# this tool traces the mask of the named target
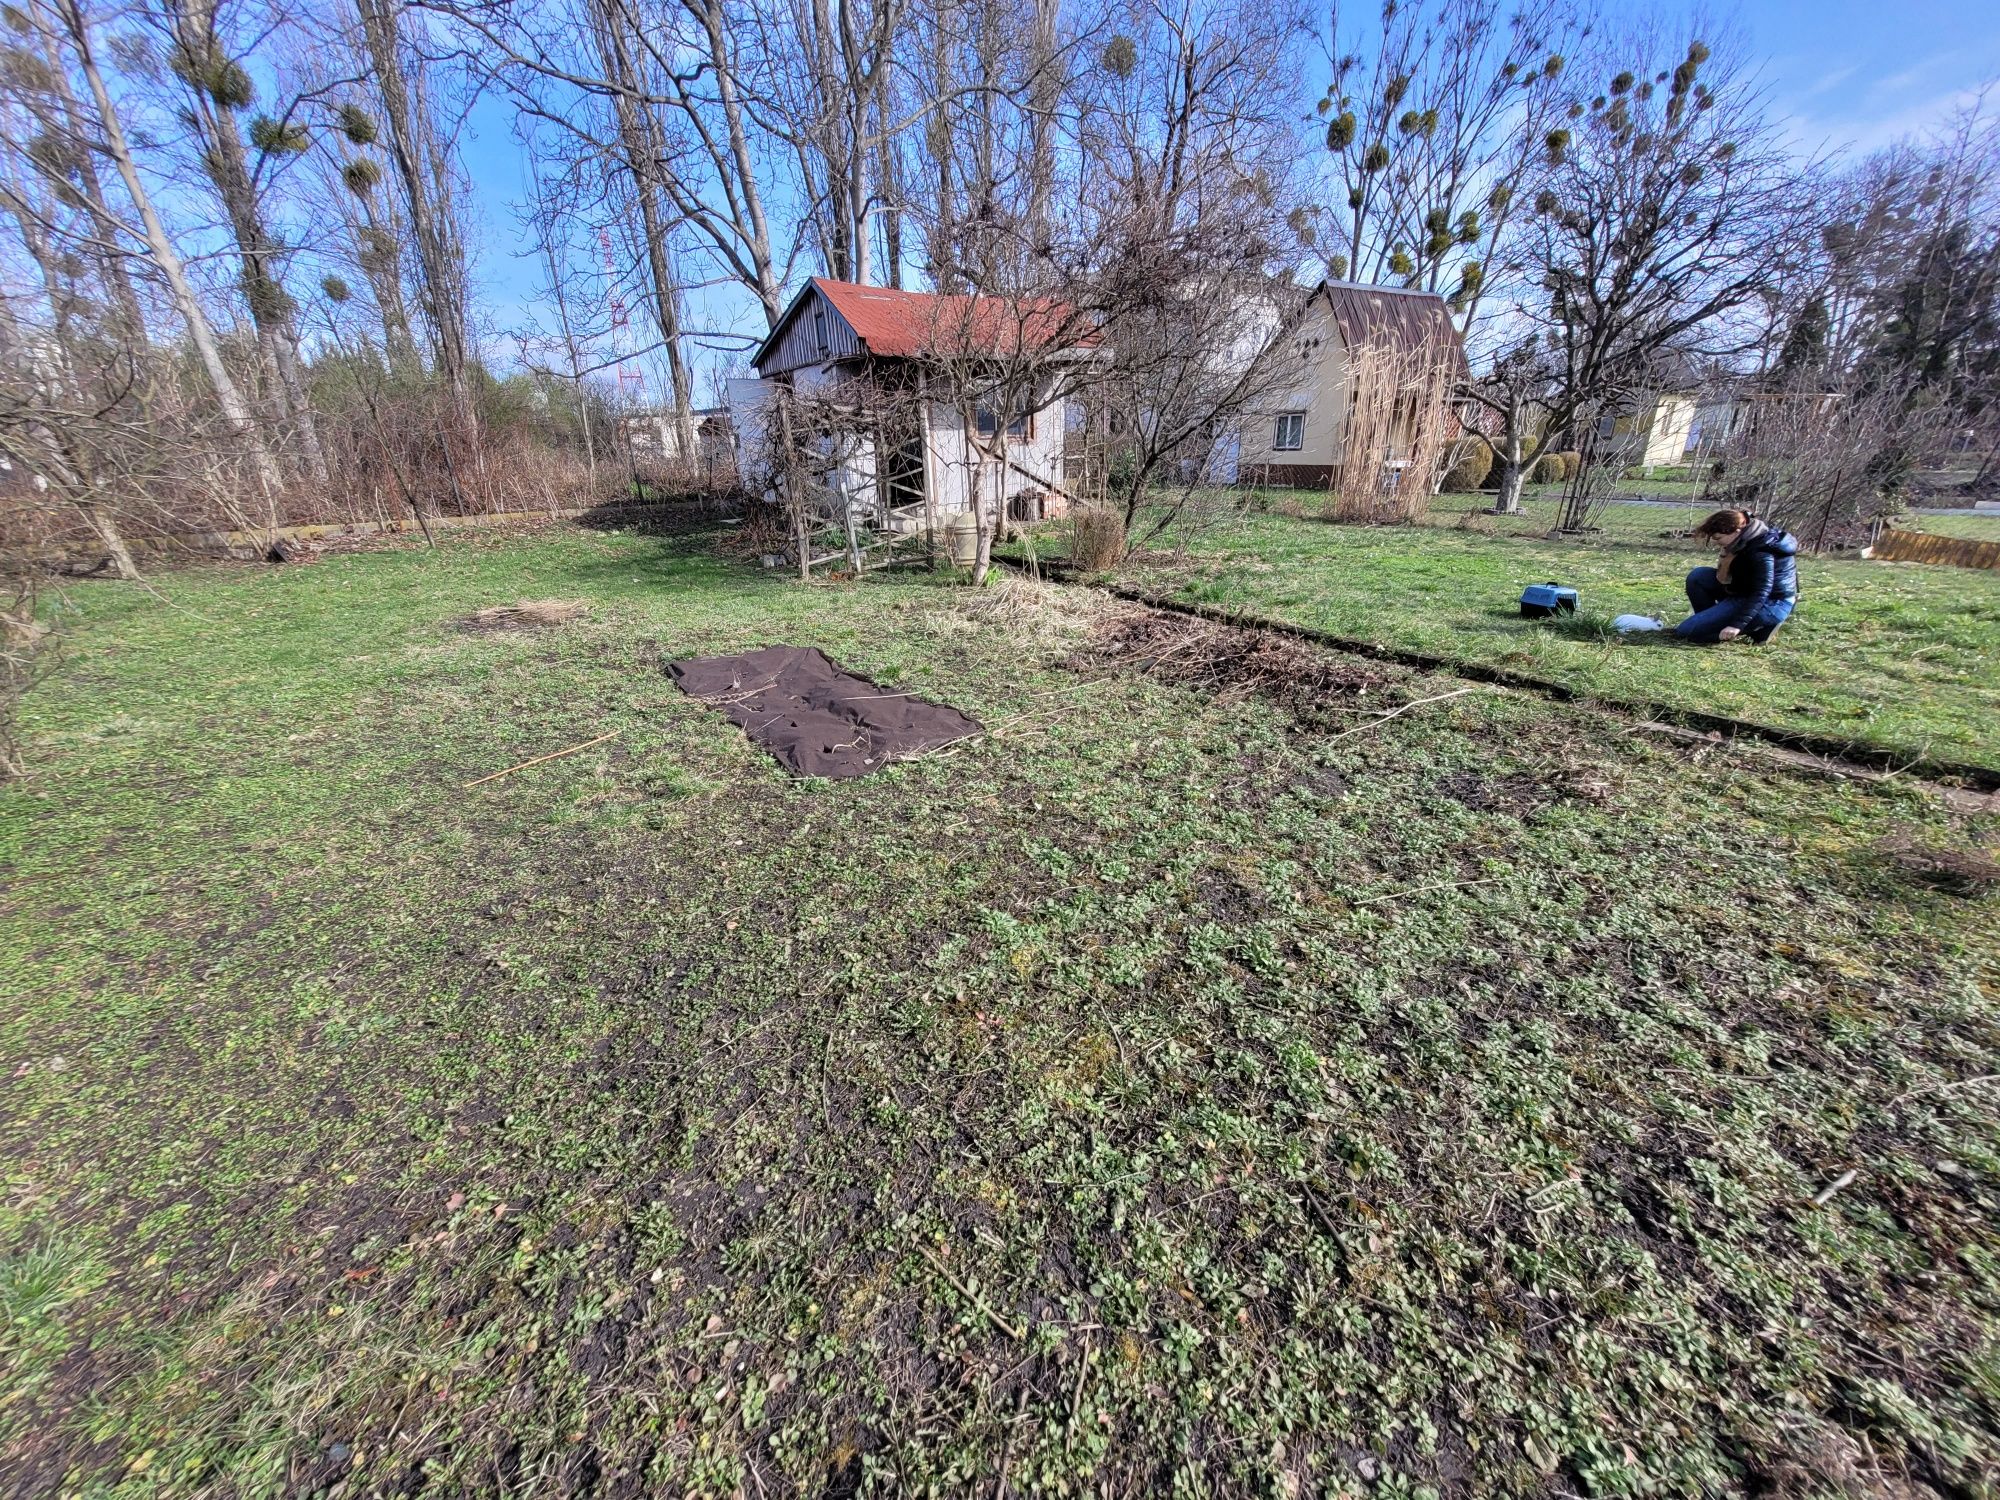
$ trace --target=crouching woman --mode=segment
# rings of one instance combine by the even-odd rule
[[[1789,534],[1742,510],[1727,509],[1714,512],[1693,531],[1696,538],[1717,546],[1721,554],[1715,567],[1698,567],[1687,573],[1686,590],[1693,613],[1674,628],[1675,637],[1692,643],[1715,643],[1745,636],[1758,643],[1767,641],[1792,612],[1797,600],[1796,540]]]

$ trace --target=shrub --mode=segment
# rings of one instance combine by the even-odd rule
[[[1583,461],[1581,453],[1575,450],[1566,450],[1557,455],[1562,460],[1564,472],[1562,477],[1566,481],[1574,478],[1581,472]]]
[[[1441,489],[1451,493],[1470,493],[1482,489],[1487,482],[1493,466],[1494,454],[1490,445],[1484,438],[1474,437],[1465,440],[1456,452],[1442,479]]]
[[[1562,482],[1565,476],[1563,458],[1559,453],[1550,452],[1543,455],[1535,464],[1531,477],[1533,483],[1544,485]]]
[[[1118,565],[1124,558],[1126,539],[1123,517],[1117,510],[1101,506],[1081,506],[1073,513],[1071,559],[1079,570],[1090,572],[1106,571]]]

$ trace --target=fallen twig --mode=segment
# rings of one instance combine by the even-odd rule
[[[1001,1456],[995,1493],[995,1500],[1007,1500],[1010,1466],[1016,1432],[1027,1403],[1028,1390],[1025,1383],[1018,1389],[1014,1413],[1008,1422],[1008,1429]]]
[[[983,1299],[971,1291],[942,1261],[925,1246],[920,1243],[916,1247],[919,1253],[942,1275],[979,1311],[999,1329],[1017,1341],[1025,1338],[1025,1331],[1017,1329],[1003,1319],[987,1305]]]
[[[1073,1393],[1065,1436],[1065,1451],[1073,1448],[1077,1434],[1082,1392],[1092,1352],[1092,1341],[1086,1335]]]
[[[1849,1169],[1836,1178],[1814,1197],[1813,1201],[1816,1206],[1824,1206],[1840,1191],[1854,1182],[1859,1175],[1855,1169]]]
[[[1474,685],[1410,702],[1388,711],[1370,721],[1328,737],[1329,742],[1342,739],[1379,726],[1415,708],[1476,692],[1483,691],[1483,685]]]
[[[2000,1072],[1966,1078],[1933,1085],[1928,1085],[1907,1091],[1891,1100],[1889,1107],[1893,1107],[1907,1099],[1928,1094],[1949,1092],[1959,1089],[2000,1081]]]
[[[1484,877],[1475,880],[1434,882],[1405,889],[1382,893],[1353,903],[1358,906],[1364,906],[1401,897],[1406,897],[1434,890],[1465,888],[1493,883],[1501,877]]]
[[[623,731],[617,729],[581,743],[518,763],[505,769],[465,783],[466,790],[511,774],[516,771],[547,761],[573,754],[618,736]]]

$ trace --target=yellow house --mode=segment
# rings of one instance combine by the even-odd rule
[[[1470,376],[1462,342],[1444,299],[1435,293],[1327,280],[1314,289],[1279,356],[1289,363],[1242,421],[1238,470],[1242,482],[1324,488],[1331,486],[1345,462],[1393,463],[1400,457],[1393,429],[1382,452],[1359,455],[1348,452],[1349,417],[1358,396],[1353,379],[1357,351],[1367,348],[1383,351],[1407,368],[1409,426],[1415,426],[1418,404],[1448,395],[1453,384]]]
[[[1599,439],[1623,450],[1622,461],[1629,466],[1656,466],[1682,463],[1691,446],[1701,400],[1692,393],[1661,392],[1650,404],[1624,415],[1607,414],[1600,419]]]

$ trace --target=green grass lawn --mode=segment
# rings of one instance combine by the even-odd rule
[[[1666,544],[1688,531],[1714,508],[1694,503],[1692,486],[1680,483],[1631,481],[1619,485],[1619,493],[1672,503],[1640,505],[1604,505],[1595,524],[1605,538]],[[1543,538],[1558,526],[1562,505],[1562,485],[1530,486],[1524,492],[1520,512],[1498,516],[1491,513],[1493,493],[1441,493],[1434,497],[1421,525],[1438,527],[1458,527],[1469,514],[1481,518],[1475,524],[1501,535]],[[1319,492],[1287,489],[1226,492],[1255,512],[1273,512],[1294,504],[1314,513],[1325,498]]]
[[[2000,542],[2000,514],[1982,515],[1914,515],[1906,518],[1905,523],[1913,529],[1931,534],[1960,537],[1976,540]]]
[[[1684,482],[1657,481],[1620,481],[1615,490],[1619,496],[1656,502],[1643,505],[1607,503],[1593,522],[1603,540],[1675,545],[1715,506],[1698,500],[1694,487]],[[1421,525],[1459,527],[1468,515],[1478,516],[1477,526],[1501,535],[1544,539],[1559,526],[1562,504],[1562,485],[1531,485],[1525,489],[1519,514],[1493,515],[1493,493],[1441,493],[1434,497]],[[1898,524],[1919,531],[1984,540],[2000,540],[2000,515],[1934,515],[1911,512],[1899,518]],[[1316,492],[1278,489],[1245,492],[1252,510],[1274,510],[1290,501],[1312,511],[1323,498]]]
[[[1180,597],[1409,650],[1492,664],[1610,698],[1727,715],[1909,756],[2000,768],[2000,574],[1977,570],[1830,558],[1801,560],[1802,604],[1774,644],[1684,647],[1660,636],[1617,637],[1607,623],[1620,612],[1651,614],[1672,623],[1688,612],[1681,584],[1687,568],[1710,557],[1688,544],[1631,545],[1615,539],[1549,540],[1437,527],[1364,528],[1253,514],[1204,533],[1187,558],[1165,558],[1131,572],[1130,580]],[[1580,588],[1582,619],[1550,624],[1520,619],[1517,600],[1524,585],[1554,579]]]
[[[1914,787],[1803,780],[1754,759],[1647,738],[1587,708],[1404,674],[1296,718],[1264,698],[1064,666],[1107,601],[1086,592],[887,578],[815,588],[715,561],[700,539],[556,532],[77,588],[62,669],[30,698],[33,775],[0,790],[0,1153],[0,1487],[26,1496],[992,1494],[1169,1495],[1986,1494],[2000,1481],[2000,1103],[1996,904],[1906,872],[1891,846],[1974,846],[2000,829],[1952,815]],[[783,641],[822,646],[845,665],[976,714],[990,737],[855,783],[796,783],[662,675],[667,660]],[[553,631],[476,636],[451,623],[474,608],[540,596],[591,600],[588,619]],[[1243,537],[1373,547],[1394,539],[1258,522]],[[618,738],[480,787],[476,777],[615,729]],[[1454,540],[1497,584],[1510,543]],[[1472,605],[1438,568],[1436,608]]]

